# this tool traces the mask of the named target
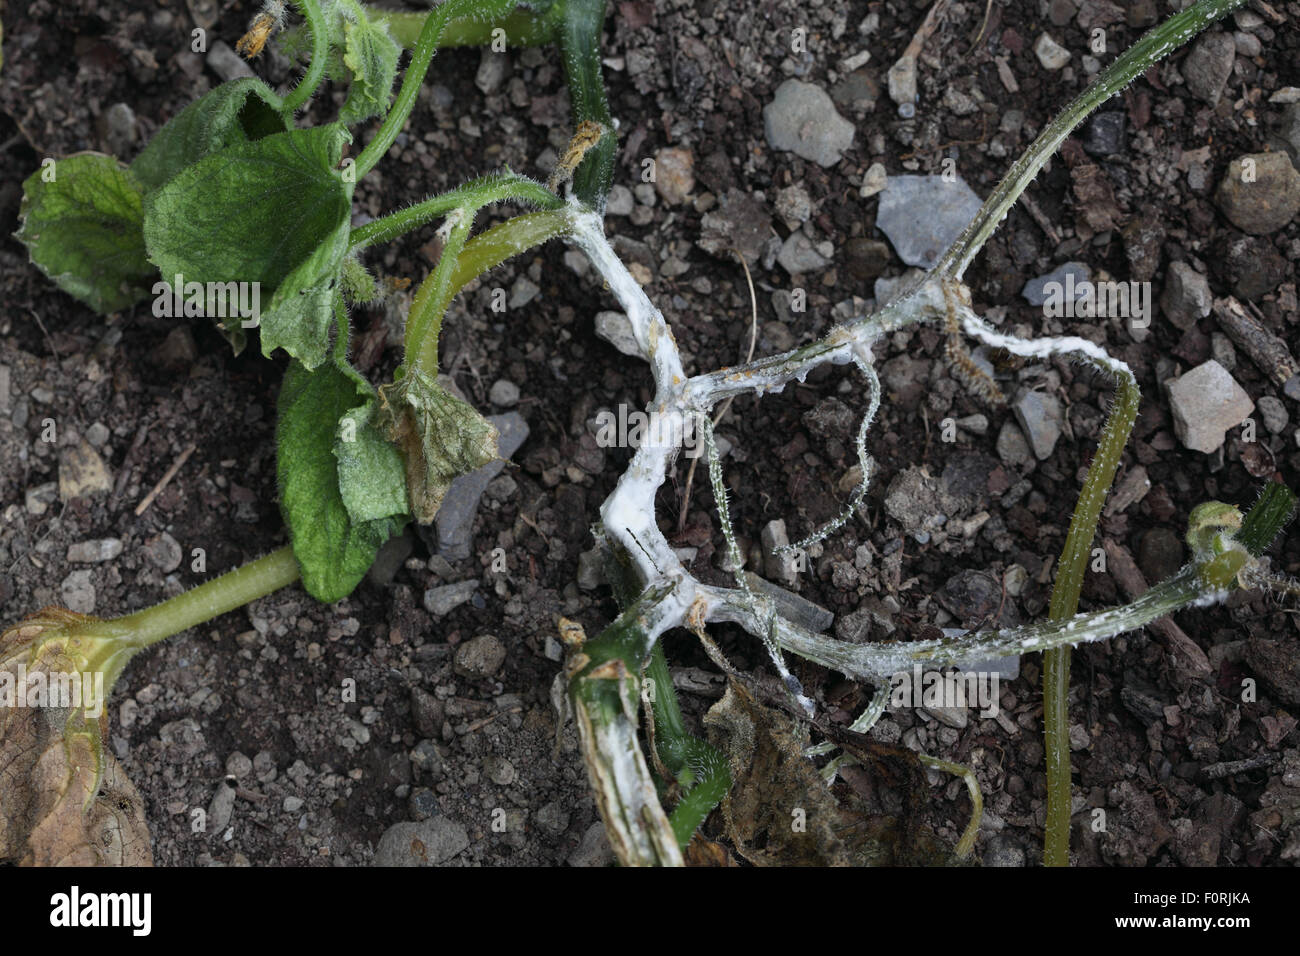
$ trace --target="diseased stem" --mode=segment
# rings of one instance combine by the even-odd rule
[[[553,17],[517,9],[498,19],[489,21],[472,18],[458,18],[448,22],[439,43],[439,47],[487,46],[494,40],[493,31],[499,28],[504,31],[507,44],[513,47],[539,46],[552,42],[556,35],[556,23]],[[405,49],[415,45],[429,13],[408,12],[373,8],[368,6],[367,13],[371,21],[387,25],[392,38]]]
[[[616,139],[602,78],[599,43],[606,9],[605,0],[558,0],[556,6],[561,9],[559,37],[566,77],[572,102],[575,125],[590,121],[599,124],[604,131],[598,143],[586,154],[573,177],[574,194],[584,203],[603,215],[606,200],[612,181]]]
[[[327,61],[328,45],[328,34],[318,0],[294,0],[301,8],[312,38],[312,53],[306,74],[300,83],[282,99],[282,110],[287,114],[291,114],[306,105],[323,78]]]
[[[1084,481],[1058,565],[1057,575],[1049,607],[1049,621],[1063,621],[1075,615],[1100,513],[1137,416],[1140,394],[1135,378],[1130,374],[1120,378],[1115,400],[1095,454]],[[1069,861],[1069,832],[1072,801],[1068,709],[1068,698],[1071,648],[1063,646],[1043,652],[1044,723],[1047,784],[1047,819],[1044,842],[1044,865],[1067,866]]]
[[[1179,48],[1208,25],[1244,4],[1247,0],[1198,0],[1198,2],[1151,29],[1112,63],[1052,121],[1016,161],[985,202],[975,217],[935,267],[933,274],[960,279],[971,262],[1012,206],[1064,140],[1091,112],[1166,55]]]

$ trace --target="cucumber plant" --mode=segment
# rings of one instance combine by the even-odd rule
[[[738,571],[734,589],[702,584],[681,564],[659,526],[653,503],[680,443],[642,442],[602,509],[597,533],[621,616],[591,641],[572,622],[559,622],[569,653],[565,678],[596,800],[617,855],[624,864],[681,863],[683,848],[731,786],[724,756],[685,730],[658,637],[679,625],[704,636],[708,623],[736,623],[763,642],[798,714],[815,709],[783,661],[790,652],[877,687],[876,698],[852,729],[863,732],[880,712],[890,676],[920,661],[955,665],[1002,654],[1044,651],[1056,657],[1045,691],[1049,747],[1048,863],[1068,858],[1069,771],[1062,724],[1070,645],[1109,638],[1185,606],[1219,600],[1234,587],[1285,587],[1268,573],[1264,551],[1292,515],[1296,498],[1283,485],[1269,485],[1249,513],[1210,502],[1192,516],[1193,562],[1125,607],[1077,614],[1083,570],[1101,509],[1137,411],[1137,384],[1128,368],[1093,343],[1077,338],[1020,339],[996,331],[975,312],[961,275],[1018,197],[1075,125],[1145,69],[1245,0],[1200,0],[1149,33],[1105,70],[1028,148],[939,263],[881,311],[846,323],[811,345],[728,369],[687,377],[669,326],[609,244],[602,222],[616,142],[600,75],[599,43],[605,0],[448,0],[425,15],[377,12],[354,0],[294,0],[304,22],[286,33],[286,47],[307,59],[302,81],[283,96],[256,78],[224,83],[176,115],[129,166],[108,155],[80,154],[48,162],[25,182],[20,236],[36,265],[60,288],[101,312],[125,309],[152,295],[171,295],[190,314],[209,314],[237,351],[255,335],[264,355],[281,349],[291,357],[278,400],[277,470],[291,545],[159,605],[109,622],[46,611],[0,636],[0,664],[103,672],[108,688],[132,656],[152,644],[296,581],[321,602],[337,601],[355,588],[382,544],[410,521],[431,522],[452,479],[495,458],[497,437],[490,423],[436,382],[440,325],[457,292],[484,271],[552,237],[581,248],[622,307],[656,383],[650,409],[675,437],[699,430],[732,567],[741,567],[710,416],[715,406],[739,394],[776,391],[822,364],[854,365],[866,379],[868,407],[856,440],[863,480],[844,514],[800,546],[836,532],[861,504],[871,472],[864,441],[882,399],[872,346],[888,332],[924,322],[942,326],[958,359],[967,337],[1028,357],[1072,356],[1114,378],[1117,395],[1071,522],[1047,621],[1020,628],[905,644],[844,645],[791,622]],[[574,141],[548,184],[503,170],[353,228],[352,192],[398,140],[437,48],[499,40],[559,46],[573,103]],[[65,845],[50,846],[45,823],[57,812],[88,823],[103,817],[95,798],[115,765],[102,748],[102,725],[75,707],[35,735],[64,746],[64,776],[30,766],[26,785],[41,794],[0,797],[0,857],[55,862],[72,858]],[[439,219],[443,251],[407,311],[402,361],[390,381],[372,384],[349,363],[350,309],[381,294],[363,259],[367,249]],[[347,98],[333,122],[300,127],[296,116],[325,80],[347,84]],[[237,48],[253,56],[288,23],[285,3],[270,0]],[[653,772],[641,748],[641,689],[648,676],[659,690],[652,702]],[[529,209],[473,236],[477,212],[506,201]],[[242,282],[255,289],[253,314],[226,314]],[[379,127],[354,157],[347,155],[363,123]],[[957,850],[969,853],[978,823],[978,790],[972,790],[977,811]],[[0,757],[6,740],[29,739],[0,720]],[[412,53],[394,97],[403,47]],[[987,382],[966,381],[976,394],[992,394]]]

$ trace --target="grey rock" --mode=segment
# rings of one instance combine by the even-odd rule
[[[520,388],[515,383],[505,379],[499,379],[493,383],[489,392],[489,401],[499,407],[514,407],[520,401]]]
[[[1034,44],[1034,51],[1041,65],[1048,71],[1056,71],[1062,69],[1070,60],[1071,54],[1046,33],[1042,33]]]
[[[500,786],[509,786],[516,779],[516,772],[514,766],[507,758],[497,755],[490,755],[484,759],[484,771],[491,780]]]
[[[223,40],[217,39],[210,44],[206,59],[207,64],[223,81],[230,82],[237,79],[256,76],[250,66]]]
[[[975,413],[955,420],[955,423],[958,428],[968,433],[981,436],[987,433],[989,426],[989,422],[986,416],[981,413]]]
[[[608,840],[603,823],[598,820],[588,827],[577,847],[569,854],[567,861],[571,867],[602,867],[611,866],[614,862],[614,855]]]
[[[519,449],[528,437],[529,429],[525,420],[517,411],[487,418],[498,429],[498,459],[454,480],[448,489],[435,520],[437,532],[437,553],[449,561],[463,560],[469,556],[474,519],[484,490],[505,466],[505,461]]]
[[[1091,155],[1101,157],[1113,155],[1124,151],[1126,124],[1126,113],[1122,111],[1109,111],[1095,114],[1089,123],[1082,141],[1083,148]]]
[[[677,147],[667,147],[657,151],[655,157],[655,176],[654,187],[659,196],[669,205],[679,205],[686,202],[695,184],[693,172],[694,166],[694,157],[689,149]]]
[[[563,833],[569,827],[570,814],[559,801],[551,801],[544,805],[537,813],[535,819],[542,828],[554,834]]]
[[[67,561],[77,563],[100,563],[111,560],[121,554],[123,547],[120,539],[112,538],[108,539],[93,539],[75,543],[69,546],[67,553]]]
[[[436,780],[442,777],[444,772],[444,764],[442,756],[433,740],[427,739],[418,742],[410,752],[409,757],[412,767],[419,773],[425,774]]]
[[[30,487],[25,492],[25,506],[28,513],[34,516],[41,516],[47,511],[49,506],[58,498],[58,482],[49,482]]]
[[[76,445],[63,448],[59,459],[59,496],[64,503],[80,497],[105,494],[113,489],[112,477],[102,458],[83,437]]]
[[[733,188],[720,197],[718,206],[705,214],[701,221],[701,236],[697,243],[701,249],[718,258],[734,261],[731,249],[737,250],[751,267],[757,263],[767,247],[769,239],[779,248],[780,239],[771,235],[771,217],[763,202],[750,193]]]
[[[401,534],[387,540],[381,546],[366,576],[369,582],[376,587],[381,589],[389,587],[397,573],[415,550],[415,535],[409,526]]]
[[[540,288],[526,276],[519,276],[511,286],[510,294],[507,305],[511,310],[521,308],[531,302],[540,292]]]
[[[1048,273],[1027,282],[1022,290],[1022,295],[1032,306],[1041,307],[1051,298],[1056,297],[1062,304],[1065,298],[1073,289],[1073,296],[1076,301],[1085,296],[1087,286],[1083,284],[1091,281],[1091,269],[1083,262],[1069,261]]]
[[[633,332],[630,320],[623,312],[603,311],[598,313],[595,318],[595,331],[597,336],[612,345],[624,355],[640,358],[643,354]]]
[[[1204,34],[1196,41],[1182,63],[1182,73],[1189,91],[1194,96],[1212,106],[1216,105],[1230,76],[1236,54],[1235,44],[1231,35],[1222,31],[1215,30]]]
[[[893,479],[887,489],[885,500],[885,512],[902,526],[903,532],[917,537],[929,534],[941,528],[947,521],[937,479],[921,466],[911,466]]]
[[[60,590],[63,606],[67,609],[78,613],[87,614],[93,613],[96,602],[96,591],[92,581],[92,573],[88,568],[71,572],[60,584]]]
[[[1253,235],[1266,235],[1277,231],[1287,225],[1300,209],[1300,177],[1285,151],[1245,155],[1231,162],[1215,194],[1215,201],[1225,216],[1238,228]],[[1253,181],[1245,182],[1242,175],[1248,170],[1248,162],[1254,162]]]
[[[225,764],[226,773],[238,780],[242,780],[251,776],[253,771],[253,764],[251,758],[241,752],[237,751],[229,755]]]
[[[285,797],[282,803],[282,807],[283,811],[290,814],[294,814],[300,811],[305,804],[304,800],[297,796],[291,795]]]
[[[981,862],[984,867],[1019,868],[1025,866],[1026,856],[1024,849],[1014,843],[1009,835],[1000,835],[990,840],[981,854]]]
[[[423,603],[426,610],[436,618],[440,618],[471,599],[479,586],[478,580],[471,579],[465,581],[433,587],[426,590],[423,596]]]
[[[1014,422],[1005,421],[1002,426],[996,442],[996,449],[1000,458],[1004,464],[1013,467],[1020,467],[1032,461],[1032,450],[1022,431]]]
[[[109,107],[102,116],[101,125],[102,134],[108,153],[119,157],[130,155],[137,136],[137,122],[135,114],[129,105],[123,102],[118,102]]]
[[[790,544],[784,520],[776,519],[769,522],[763,529],[760,536],[764,561],[764,570],[767,577],[786,584],[791,584],[796,580],[798,572],[796,569],[797,557],[794,553],[776,553],[776,549],[785,547]]]
[[[207,810],[205,823],[206,827],[205,832],[210,836],[220,837],[229,824],[232,817],[236,798],[235,789],[224,780],[218,784]]]
[[[1233,293],[1239,298],[1255,301],[1272,292],[1291,273],[1290,263],[1276,250],[1273,240],[1258,236],[1238,236],[1229,240],[1225,262],[1227,274],[1231,277]]]
[[[958,707],[923,706],[918,709],[932,717],[941,724],[958,730],[965,729],[968,723],[968,716],[966,708]]]
[[[886,187],[880,194],[876,225],[885,234],[904,263],[926,269],[930,269],[977,213],[982,201],[961,178],[945,181],[941,175],[929,176],[904,175],[889,177]]]
[[[1223,333],[1216,331],[1211,333],[1211,357],[1220,363],[1228,372],[1234,371],[1237,365],[1237,355],[1231,339]]]
[[[597,590],[605,581],[603,566],[604,558],[599,549],[595,548],[579,553],[577,577],[577,583],[582,590]]]
[[[1143,575],[1150,584],[1158,583],[1175,573],[1184,564],[1184,542],[1174,530],[1164,527],[1156,527],[1145,532],[1140,540],[1136,557],[1137,564]]]
[[[507,653],[504,645],[495,635],[483,634],[463,643],[457,648],[454,659],[454,670],[461,676],[472,679],[486,679],[495,675],[504,662]]]
[[[616,216],[627,216],[631,214],[635,205],[633,195],[630,189],[621,184],[612,186],[607,199],[606,214]]]
[[[489,47],[483,47],[479,64],[474,81],[478,89],[486,95],[494,93],[501,85],[510,70],[509,55],[503,52],[495,52]]]
[[[1278,399],[1272,396],[1264,396],[1259,399],[1257,406],[1266,429],[1272,434],[1282,434],[1289,423],[1289,416],[1285,405]]]
[[[85,436],[88,442],[97,449],[103,449],[111,437],[111,433],[106,425],[101,422],[95,422],[86,429]]]
[[[1254,408],[1254,403],[1226,369],[1212,359],[1169,383],[1169,397],[1176,435],[1188,449],[1210,454],[1223,444],[1226,431],[1240,424]]]
[[[765,133],[770,146],[777,150],[793,152],[824,167],[832,166],[840,161],[843,151],[849,148],[854,138],[854,126],[839,114],[830,96],[820,87],[791,78],[777,88],[773,101],[763,109]]]
[[[812,213],[812,201],[806,189],[801,184],[795,184],[778,190],[775,203],[775,211],[792,229],[809,220]]]
[[[419,687],[413,687],[411,691],[411,699],[412,721],[417,731],[425,738],[432,738],[438,734],[445,714],[445,709],[442,703],[436,697]]]
[[[833,248],[828,242],[816,245],[800,230],[791,234],[783,244],[778,255],[778,263],[793,275],[822,270],[830,264]]]
[[[1013,407],[1016,418],[1029,442],[1031,448],[1038,460],[1045,460],[1050,456],[1061,434],[1062,428],[1062,409],[1059,399],[1051,394],[1033,390],[1025,390],[1017,398]]]
[[[1211,312],[1213,297],[1205,277],[1184,261],[1171,264],[1167,272],[1165,284],[1160,301],[1161,312],[1180,330],[1186,330]]]
[[[381,837],[375,853],[374,866],[399,867],[437,866],[452,860],[469,846],[470,840],[464,827],[444,816],[436,816],[425,821],[397,823],[387,829]]]
[[[1300,167],[1300,102],[1294,102],[1285,105],[1279,118],[1277,128],[1272,138],[1279,146],[1287,152],[1294,166]]]
[[[421,822],[436,816],[440,810],[440,805],[436,794],[430,789],[426,787],[420,787],[412,790],[408,800],[408,811],[414,821]]]
[[[771,599],[782,616],[807,630],[817,633],[824,631],[834,622],[834,613],[810,601],[795,593],[780,587],[750,572],[746,572],[746,579],[753,590]]]

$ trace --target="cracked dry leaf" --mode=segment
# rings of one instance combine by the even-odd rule
[[[763,866],[851,866],[930,865],[947,863],[951,856],[923,826],[905,827],[895,818],[867,815],[840,805],[803,751],[808,743],[808,726],[760,703],[741,685],[731,680],[725,695],[703,718],[710,742],[726,754],[735,785],[722,804],[727,833],[740,855],[753,864]]]
[[[381,416],[389,440],[397,444],[404,457],[408,492],[412,513],[422,525],[433,521],[452,481],[498,458],[498,431],[490,422],[469,405],[449,393],[430,377],[417,371],[408,370],[405,376],[393,386],[381,390]]]
[[[103,719],[82,707],[16,706],[20,680],[30,692],[56,675],[91,673],[80,648],[70,650],[58,636],[60,628],[90,622],[96,619],[57,608],[46,608],[0,634],[0,703],[0,766],[0,861],[29,866],[152,866],[151,848],[142,799],[113,756],[102,751]]]

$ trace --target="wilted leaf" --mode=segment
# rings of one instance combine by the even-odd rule
[[[388,436],[402,451],[405,461],[407,487],[412,513],[423,525],[433,521],[454,478],[472,471],[498,458],[498,431],[490,422],[467,404],[448,393],[432,378],[420,372],[409,370],[399,382],[381,391],[381,414]]]
[[[150,841],[140,796],[113,756],[102,751],[103,698],[96,708],[50,706],[51,700],[20,707],[16,696],[0,707],[0,861],[39,866],[151,865]],[[97,642],[83,642],[74,655],[61,638],[65,628],[95,622],[93,618],[56,608],[46,608],[0,635],[0,696],[16,695],[20,680],[28,690],[58,675],[84,674],[92,667],[81,653]]]
[[[24,193],[20,213],[22,224],[16,236],[26,247],[33,261],[58,287],[102,314],[128,307],[147,296],[157,273],[146,254],[143,232],[142,187],[130,171],[112,156],[96,153],[82,153],[63,158],[31,175],[23,184]]]
[[[343,60],[352,77],[348,95],[339,115],[340,121],[348,125],[353,125],[371,117],[388,113],[401,48],[393,41],[384,25],[373,23],[363,17],[356,22],[344,22],[346,51]]]

